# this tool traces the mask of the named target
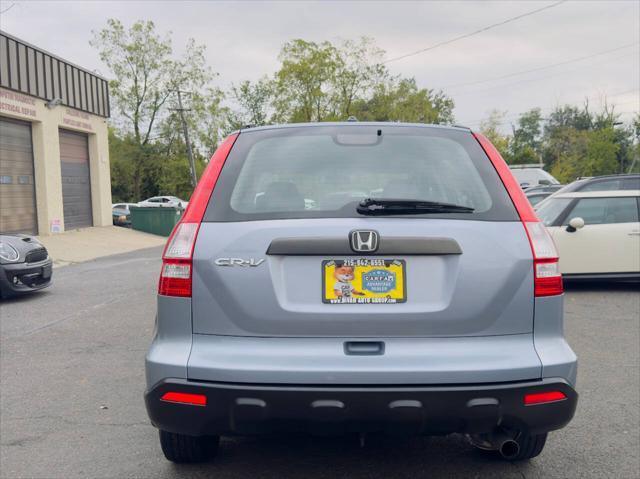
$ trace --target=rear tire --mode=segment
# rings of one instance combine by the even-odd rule
[[[535,435],[530,435],[522,433],[516,440],[520,447],[519,453],[510,461],[519,461],[531,459],[539,455],[542,451],[545,445],[547,437],[547,433]]]
[[[167,460],[176,463],[193,463],[210,461],[214,458],[217,452],[219,443],[219,436],[202,436],[196,437],[159,430],[161,448]]]

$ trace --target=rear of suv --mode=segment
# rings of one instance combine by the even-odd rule
[[[221,435],[248,435],[279,432],[303,432],[323,434],[392,433],[439,435],[464,432],[478,448],[499,452],[508,460],[528,459],[540,454],[548,433],[569,423],[576,408],[576,357],[563,336],[563,290],[556,248],[500,155],[487,139],[464,128],[390,123],[334,123],[252,128],[232,134],[217,149],[165,248],[159,286],[155,336],[146,359],[146,405],[151,421],[160,431],[160,442],[166,458],[177,463],[212,459]]]

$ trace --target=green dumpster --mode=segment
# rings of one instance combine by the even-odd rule
[[[153,234],[163,236],[169,236],[173,228],[180,219],[184,210],[182,208],[168,207],[144,207],[130,206],[132,228],[136,230],[142,231]]]

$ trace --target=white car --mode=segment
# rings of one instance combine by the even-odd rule
[[[605,191],[560,193],[546,199],[536,211],[539,217],[547,227],[553,238],[559,251],[561,273],[569,279],[620,279],[631,278],[640,279],[640,190],[627,190],[625,191]]]
[[[138,206],[147,207],[176,207],[187,208],[188,202],[177,197],[173,196],[158,196],[149,198],[138,203]]]
[[[129,211],[129,207],[132,206],[139,206],[138,203],[116,203],[112,204],[112,210],[125,210],[128,215]]]
[[[559,184],[559,181],[549,173],[543,169],[534,165],[510,165],[511,172],[520,185],[524,189],[541,185],[554,185]]]

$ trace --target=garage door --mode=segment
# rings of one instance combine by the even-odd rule
[[[64,130],[59,130],[63,202],[65,230],[92,226],[92,212],[88,146],[88,136]]]
[[[33,156],[31,134],[31,127],[29,123],[0,118],[0,233],[18,232],[32,234],[37,234],[37,222],[35,197]]]

